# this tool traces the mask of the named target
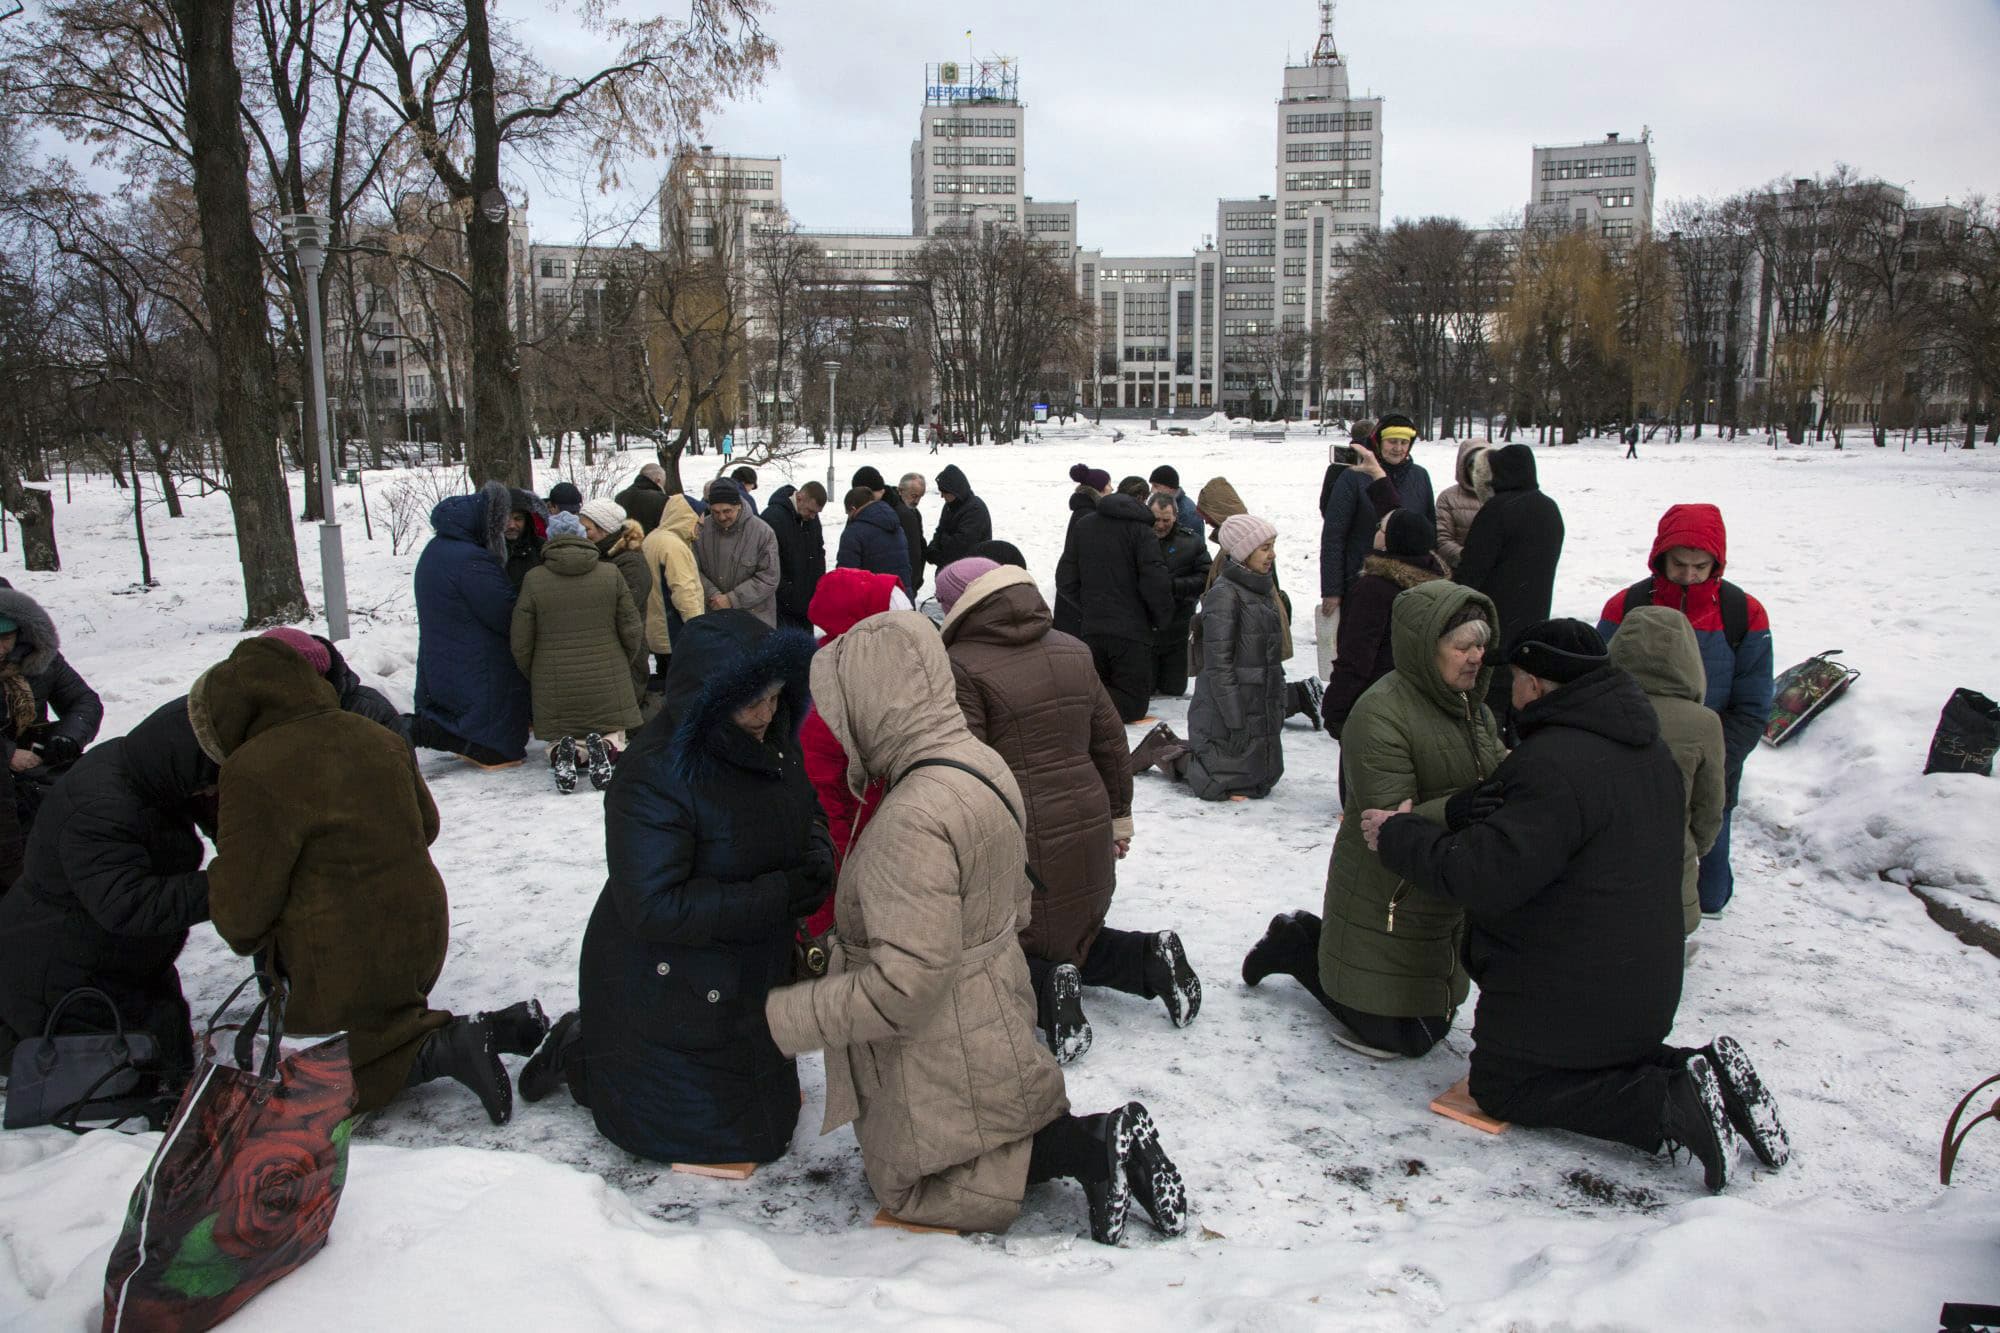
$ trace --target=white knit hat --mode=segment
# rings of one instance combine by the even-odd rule
[[[1255,515],[1239,514],[1226,519],[1218,529],[1218,540],[1224,551],[1230,558],[1240,564],[1265,543],[1276,539],[1278,532],[1273,524]]]
[[[582,505],[579,511],[580,516],[588,519],[606,533],[614,533],[620,530],[627,519],[626,511],[611,499],[593,498]]]

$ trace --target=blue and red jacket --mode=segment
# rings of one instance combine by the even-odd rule
[[[1649,561],[1653,571],[1652,604],[1682,610],[1695,631],[1706,673],[1705,704],[1720,714],[1725,735],[1728,804],[1735,805],[1743,765],[1767,725],[1774,692],[1773,646],[1767,612],[1757,599],[1745,594],[1748,612],[1745,636],[1733,649],[1728,640],[1719,598],[1727,556],[1727,535],[1720,509],[1707,503],[1671,506],[1661,518]],[[1669,580],[1664,573],[1665,553],[1680,546],[1704,551],[1714,556],[1714,568],[1708,580],[1686,588]],[[1620,590],[1606,603],[1597,629],[1608,643],[1625,615],[1625,590]]]

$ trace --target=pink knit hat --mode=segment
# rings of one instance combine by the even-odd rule
[[[1276,539],[1278,535],[1275,526],[1266,520],[1251,514],[1239,514],[1226,519],[1218,530],[1218,540],[1224,551],[1230,558],[1240,564],[1265,543]]]
[[[265,631],[260,637],[274,639],[293,649],[311,665],[316,674],[324,676],[331,667],[331,657],[328,646],[312,635],[294,627],[280,626]]]
[[[948,565],[937,573],[934,583],[938,600],[948,614],[971,584],[985,574],[1000,567],[999,563],[984,557],[968,556]]]

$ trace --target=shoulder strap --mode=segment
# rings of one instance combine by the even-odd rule
[[[1727,642],[1732,652],[1739,648],[1748,633],[1749,613],[1747,596],[1740,587],[1726,580],[1721,580],[1719,587],[1719,608]]]
[[[1018,827],[1022,827],[1022,821],[998,786],[976,768],[959,761],[940,758],[933,758],[918,761],[905,770],[897,783],[919,769],[930,767],[945,767],[966,773],[976,778],[996,796]]]
[[[1625,590],[1621,617],[1639,607],[1651,605],[1653,580],[1650,576],[1632,585]]]

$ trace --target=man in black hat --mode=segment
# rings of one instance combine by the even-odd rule
[[[1176,525],[1190,530],[1199,535],[1203,530],[1203,525],[1198,511],[1192,499],[1182,490],[1177,470],[1170,465],[1162,464],[1155,468],[1148,479],[1152,495],[1166,495],[1174,500],[1176,511]],[[1151,506],[1150,495],[1147,502]]]
[[[1742,1133],[1767,1167],[1781,1166],[1789,1151],[1774,1105],[1738,1044],[1725,1036],[1699,1051],[1667,1046],[1683,984],[1680,880],[1685,818],[1683,784],[1652,707],[1634,678],[1612,665],[1598,632],[1580,621],[1557,618],[1517,634],[1508,657],[1521,742],[1489,782],[1450,799],[1445,828],[1399,811],[1364,811],[1364,837],[1388,868],[1464,909],[1468,920],[1467,962],[1479,989],[1468,1091],[1487,1116],[1528,1126],[1565,1129],[1642,1149],[1685,1148],[1699,1159],[1712,1193],[1725,1186],[1736,1133]]]

